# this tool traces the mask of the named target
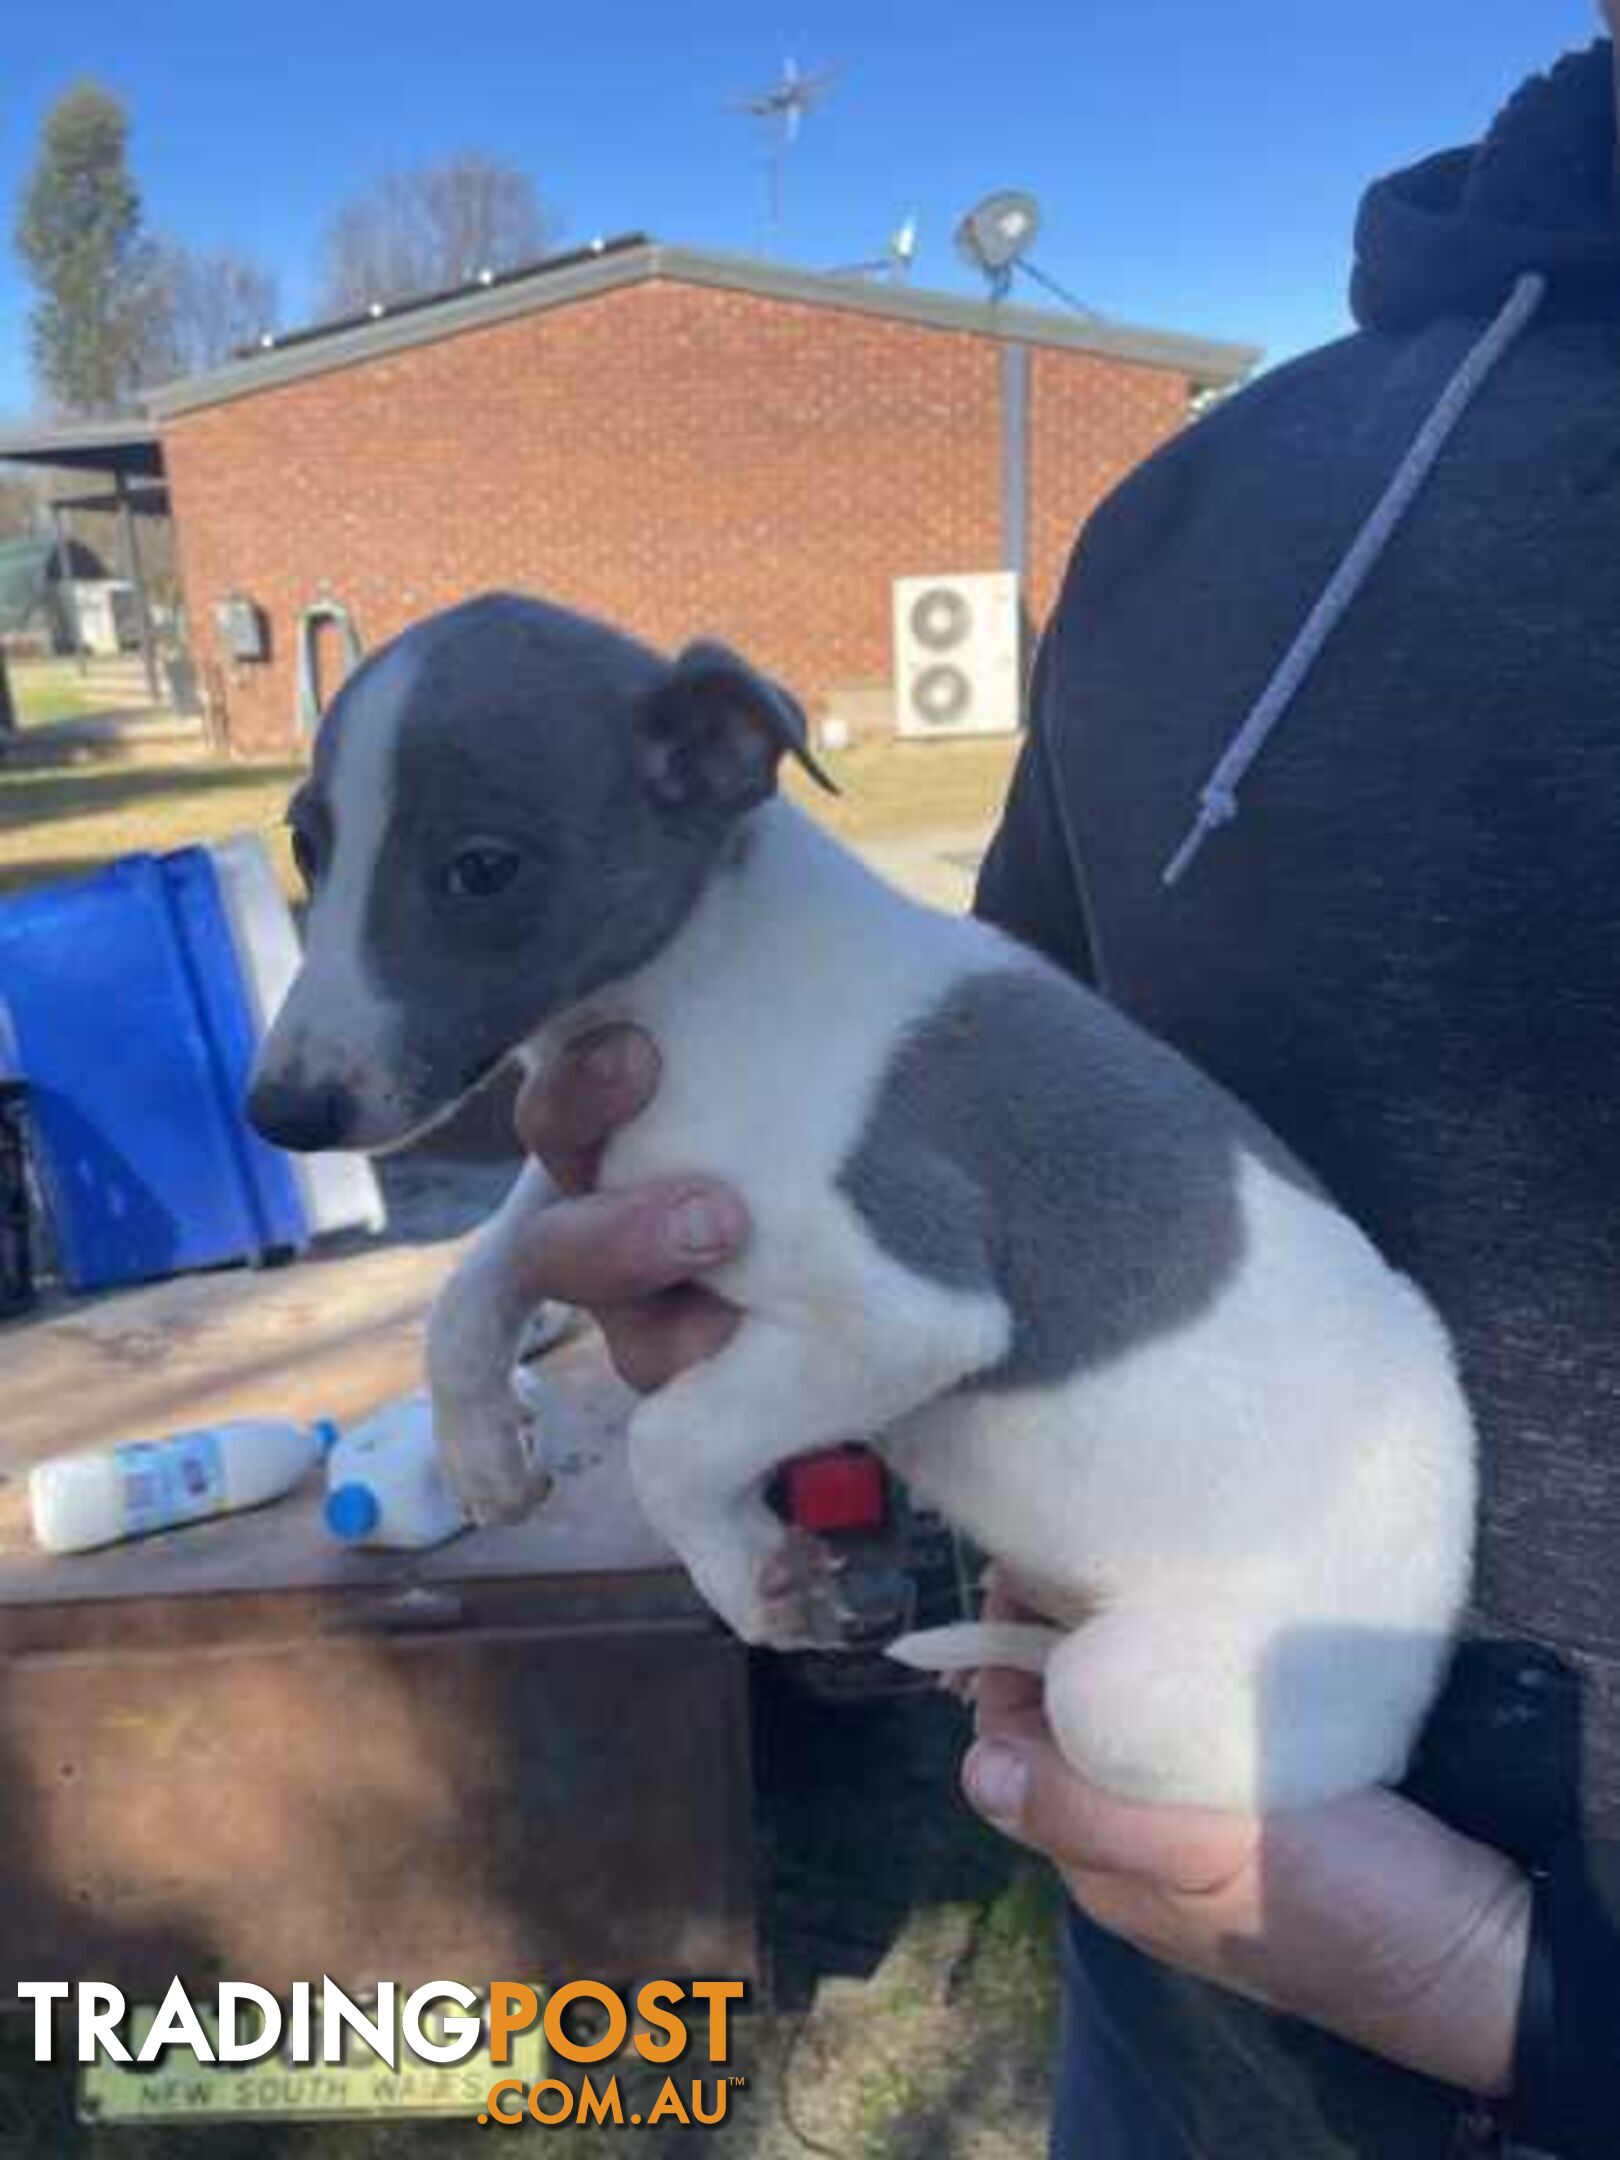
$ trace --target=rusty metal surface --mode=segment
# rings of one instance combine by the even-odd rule
[[[176,1970],[204,1983],[224,1973],[278,1988],[325,1973],[354,1988],[380,1980],[566,1973],[751,1975],[756,1971],[745,1652],[705,1620],[626,1613],[620,1620],[540,1623],[475,1608],[439,1621],[197,1639],[201,1602],[147,1608],[146,1623],[125,1646],[14,1647],[0,1670],[0,1894],[10,1978],[111,1978],[133,1996],[160,1994]],[[188,1615],[166,1641],[152,1619],[164,1611]]]

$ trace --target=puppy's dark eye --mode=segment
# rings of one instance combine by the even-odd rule
[[[497,895],[511,885],[522,865],[522,858],[517,850],[493,841],[479,841],[467,844],[453,854],[440,874],[440,887],[445,894],[455,899],[483,899]]]
[[[308,832],[300,826],[293,826],[290,831],[290,848],[295,868],[306,889],[313,892],[319,869],[316,847]]]

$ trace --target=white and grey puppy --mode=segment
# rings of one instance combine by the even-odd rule
[[[1048,1628],[957,1628],[909,1639],[904,1654],[940,1669],[994,1660],[1042,1669],[1053,1731],[1076,1770],[1125,1796],[1228,1807],[1294,1806],[1398,1774],[1440,1675],[1470,1572],[1473,1432],[1444,1331],[1429,1307],[1252,1116],[1175,1053],[990,928],[913,905],[774,792],[781,755],[812,763],[795,703],[722,647],[698,644],[672,662],[602,625],[529,599],[495,595],[422,622],[367,661],[334,702],[289,815],[311,896],[305,963],[260,1055],[250,1108],[260,1131],[292,1148],[385,1147],[426,1128],[507,1055],[540,1064],[588,1029],[630,1021],[657,1040],[662,1076],[656,1098],[605,1150],[604,1186],[697,1171],[731,1181],[752,1215],[747,1251],[704,1278],[743,1314],[727,1348],[640,1403],[629,1431],[637,1493],[713,1607],[749,1642],[814,1641],[831,1607],[818,1546],[788,1539],[762,1492],[779,1464],[851,1435],[874,1435],[895,1471],[1003,1563]],[[530,1475],[508,1373],[523,1314],[510,1257],[547,1189],[531,1170],[446,1287],[429,1325],[429,1366],[442,1443],[471,1509],[485,1519],[524,1509]]]

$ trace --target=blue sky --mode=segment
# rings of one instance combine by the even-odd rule
[[[45,109],[76,75],[95,74],[123,94],[135,119],[134,158],[152,227],[199,246],[233,244],[261,257],[280,276],[285,323],[308,318],[322,221],[333,205],[383,171],[475,147],[530,169],[572,241],[637,228],[670,241],[754,251],[763,231],[760,138],[723,101],[772,78],[785,54],[844,70],[787,165],[782,256],[827,268],[873,254],[907,208],[921,219],[917,283],[969,290],[949,243],[956,216],[988,188],[1017,185],[1039,195],[1047,226],[1035,260],[1103,311],[1122,320],[1262,342],[1277,359],[1342,329],[1350,220],[1367,177],[1473,134],[1520,76],[1595,32],[1597,0],[1366,0],[1332,9],[1304,0],[1017,0],[967,6],[963,0],[695,0],[558,6],[535,0],[263,0],[238,8],[213,0],[77,1],[29,10],[27,35],[10,40],[0,90],[0,197],[8,228]],[[26,286],[9,245],[0,258],[0,413],[27,409]]]

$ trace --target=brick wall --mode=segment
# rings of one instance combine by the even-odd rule
[[[247,754],[283,749],[294,739],[293,623],[303,606],[327,593],[353,609],[368,647],[423,613],[489,586],[520,586],[602,614],[667,647],[701,631],[723,635],[814,703],[836,686],[886,680],[890,672],[890,580],[899,573],[996,569],[1000,556],[998,353],[988,338],[778,299],[655,281],[497,324],[176,417],[164,429],[184,583],[206,676],[223,690],[232,745]],[[1188,384],[1175,372],[1043,348],[1034,353],[1031,386],[1031,611],[1045,611],[1077,524],[1117,478],[1181,422]],[[214,602],[240,589],[270,613],[272,664],[230,668],[213,639]]]
[[[1126,474],[1186,423],[1191,392],[1186,376],[1168,370],[1119,363],[1083,353],[1043,348],[1032,351],[1029,408],[1030,487],[1025,604],[1031,620],[1042,623],[1056,599],[1080,523]]]

